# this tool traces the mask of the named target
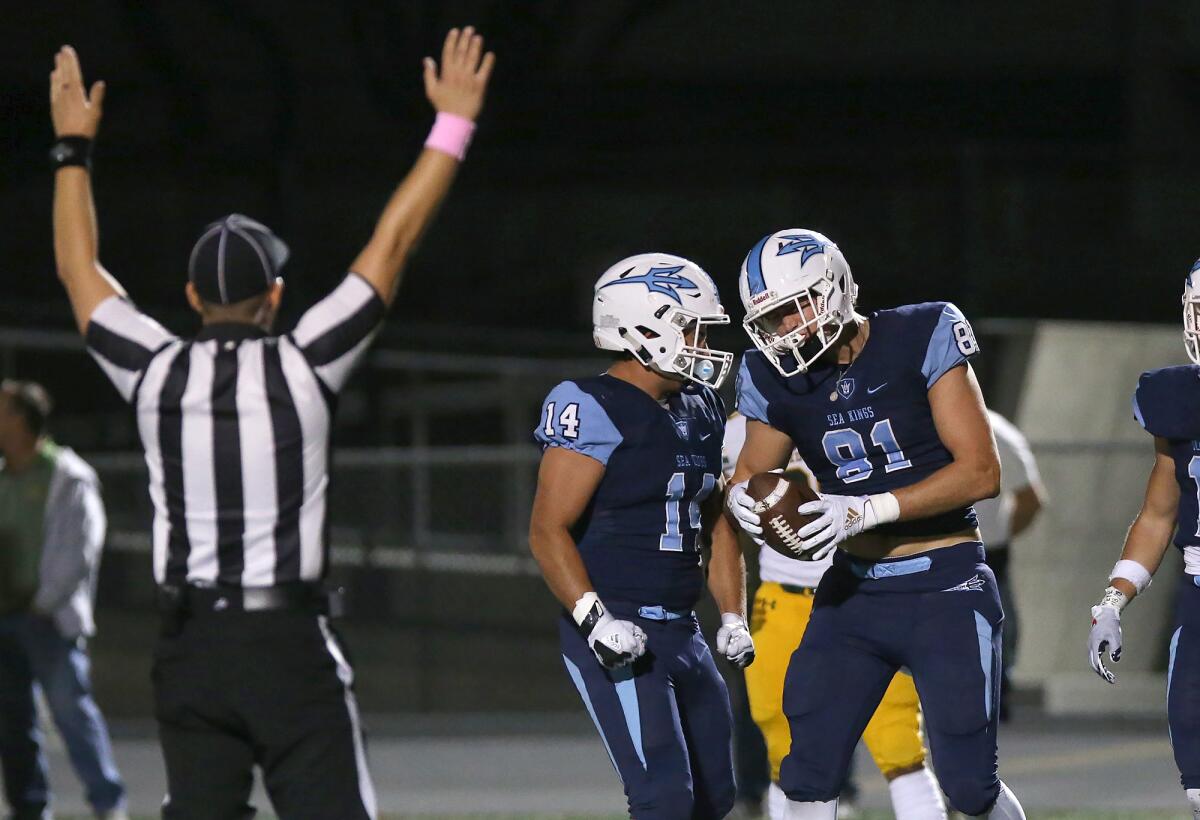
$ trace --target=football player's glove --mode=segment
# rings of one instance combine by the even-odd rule
[[[1089,634],[1089,661],[1094,671],[1109,684],[1116,684],[1115,674],[1106,667],[1103,655],[1107,652],[1114,663],[1119,662],[1123,647],[1122,631],[1120,621],[1120,610],[1129,600],[1122,592],[1112,587],[1108,587],[1100,604],[1091,608],[1092,622]]]
[[[760,515],[754,512],[755,500],[747,494],[748,479],[737,483],[730,488],[727,497],[727,507],[741,529],[746,532],[753,542],[760,548],[767,546],[762,537],[763,529]]]
[[[742,616],[734,613],[723,613],[721,617],[722,624],[716,635],[716,644],[718,652],[725,656],[727,660],[740,670],[749,666],[755,660],[755,650],[752,637]]]
[[[631,663],[645,653],[647,637],[642,629],[630,621],[616,619],[606,609],[594,592],[589,592],[579,599],[573,613],[578,630],[597,659],[605,668],[616,669]]]
[[[824,559],[839,543],[876,526],[894,521],[899,517],[899,504],[890,492],[868,496],[822,495],[820,499],[801,505],[797,511],[805,515],[817,514],[819,517],[799,530],[800,548],[811,554],[813,561]]]

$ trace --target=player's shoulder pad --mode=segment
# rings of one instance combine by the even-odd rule
[[[981,351],[969,321],[957,306],[950,302],[928,302],[906,306],[896,309],[896,313],[919,327],[917,339],[923,337],[927,340],[921,371],[926,380],[927,389],[931,387],[948,371],[972,359]]]
[[[1140,376],[1133,398],[1133,414],[1141,426],[1153,435],[1171,439],[1200,439],[1200,368],[1194,365],[1182,365],[1147,371]]]
[[[587,455],[606,465],[612,454],[622,442],[623,437],[604,405],[605,393],[598,390],[589,378],[575,381],[563,381],[552,389],[543,403],[539,425],[534,432],[535,439],[545,447],[561,447]]]
[[[735,409],[748,419],[769,423],[768,418],[769,402],[763,391],[775,372],[765,356],[758,349],[750,349],[743,354],[737,373],[735,387]]]

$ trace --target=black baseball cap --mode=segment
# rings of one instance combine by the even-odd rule
[[[193,248],[189,262],[189,279],[205,302],[228,305],[262,294],[272,286],[289,256],[289,247],[264,225],[241,214],[230,214],[208,225]]]

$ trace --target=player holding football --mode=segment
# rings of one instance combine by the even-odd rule
[[[832,241],[813,231],[789,228],[762,238],[748,254],[739,277],[746,329],[756,347],[744,356],[738,378],[738,409],[748,418],[746,439],[727,500],[731,516],[756,539],[763,531],[744,483],[753,474],[785,466],[794,447],[814,473],[825,495],[798,510],[819,517],[800,530],[801,545],[817,561],[833,553],[833,564],[820,581],[807,631],[788,668],[782,699],[793,739],[778,780],[788,799],[786,818],[835,818],[839,790],[853,749],[898,669],[910,669],[924,710],[926,728],[938,778],[954,809],[972,817],[1024,818],[1020,804],[997,775],[996,737],[1002,613],[993,576],[984,562],[972,502],[998,493],[999,465],[983,401],[968,361],[979,351],[971,327],[953,304],[921,303],[862,315],[854,311],[857,289],[842,253]],[[714,529],[714,548],[735,536],[726,517]]]
[[[1104,653],[1117,663],[1122,651],[1121,610],[1148,587],[1171,541],[1183,552],[1185,567],[1179,582],[1176,607],[1176,627],[1170,642],[1167,701],[1170,735],[1182,785],[1194,817],[1200,820],[1200,748],[1195,740],[1200,733],[1200,692],[1197,688],[1200,666],[1200,531],[1198,512],[1200,488],[1200,318],[1200,259],[1188,273],[1183,294],[1184,337],[1186,353],[1194,364],[1151,370],[1141,375],[1132,401],[1135,418],[1154,438],[1155,460],[1149,476],[1143,505],[1127,534],[1121,556],[1112,571],[1101,601],[1091,609],[1092,623],[1089,638],[1089,658],[1093,669],[1109,683],[1116,684],[1115,675],[1105,666]]]
[[[544,446],[530,526],[530,545],[547,583],[565,609],[559,627],[564,662],[624,784],[630,815],[638,820],[724,818],[735,802],[729,697],[692,611],[706,581],[700,555],[704,522],[720,516],[721,449],[725,419],[724,405],[715,391],[729,371],[733,354],[707,349],[707,328],[729,323],[711,278],[691,261],[666,254],[640,254],[616,263],[596,282],[593,305],[595,346],[621,354],[603,375],[559,383],[547,396],[535,437]],[[745,568],[735,540],[712,550],[707,585],[723,614],[716,647],[735,666],[744,667],[754,659],[753,643],[745,623]]]
[[[789,658],[803,636],[812,612],[815,592],[821,578],[832,564],[832,555],[817,561],[799,561],[768,548],[760,549],[758,566],[761,581],[753,600],[750,629],[755,640],[756,664],[744,672],[751,713],[766,742],[772,780],[768,793],[768,814],[771,820],[783,820],[787,799],[779,786],[780,764],[792,744],[788,722],[783,710],[782,694]],[[939,787],[925,763],[925,752],[920,725],[920,706],[915,686],[909,674],[896,673],[863,733],[863,740],[887,782],[896,820],[946,820],[946,812]],[[727,419],[722,466],[727,479],[732,477],[746,436],[747,418],[736,412]],[[802,459],[793,450],[785,473],[792,480],[808,482],[810,476]]]

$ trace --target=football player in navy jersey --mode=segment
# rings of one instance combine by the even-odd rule
[[[642,254],[622,260],[603,274],[595,286],[593,306],[594,341],[597,347],[619,354],[605,374],[559,383],[546,398],[535,436],[544,448],[530,524],[530,545],[547,583],[564,608],[559,627],[563,660],[623,783],[632,818],[724,818],[735,802],[729,697],[692,611],[706,584],[701,552],[705,522],[721,516],[720,476],[725,409],[715,390],[728,374],[733,354],[708,349],[707,328],[728,322],[712,279],[692,261],[665,254]],[[755,650],[745,620],[745,568],[738,544],[727,542],[711,552],[706,583],[722,613],[717,650],[739,668],[752,662]]]
[[[998,777],[996,743],[1002,612],[993,576],[984,562],[972,502],[998,493],[999,464],[983,401],[968,361],[979,351],[970,325],[954,304],[912,304],[863,316],[855,311],[857,288],[842,252],[825,235],[793,228],[763,237],[748,254],[739,277],[747,331],[756,346],[744,355],[738,377],[738,410],[747,417],[747,436],[727,498],[731,517],[755,539],[763,532],[744,483],[754,473],[785,467],[794,446],[814,473],[823,491],[820,500],[800,506],[800,512],[819,516],[797,533],[815,561],[833,553],[833,564],[819,583],[808,628],[788,667],[782,703],[793,741],[779,773],[789,818],[835,818],[838,792],[853,750],[893,676],[902,667],[911,671],[924,709],[925,727],[939,781],[955,809],[971,817],[1024,818],[1020,804]],[[734,533],[724,516],[714,529],[714,550]]]
[[[1146,589],[1172,541],[1184,553],[1184,572],[1179,580],[1176,602],[1176,626],[1170,642],[1167,704],[1171,739],[1182,785],[1194,817],[1200,820],[1200,567],[1200,523],[1198,517],[1200,482],[1200,259],[1188,273],[1183,294],[1184,337],[1186,353],[1194,364],[1151,370],[1141,375],[1132,400],[1135,418],[1154,439],[1155,461],[1150,474],[1143,504],[1127,534],[1121,555],[1114,567],[1100,603],[1091,608],[1092,622],[1089,638],[1089,658],[1093,669],[1110,684],[1117,681],[1105,664],[1106,652],[1113,662],[1119,661],[1122,649],[1120,614],[1129,601]]]

